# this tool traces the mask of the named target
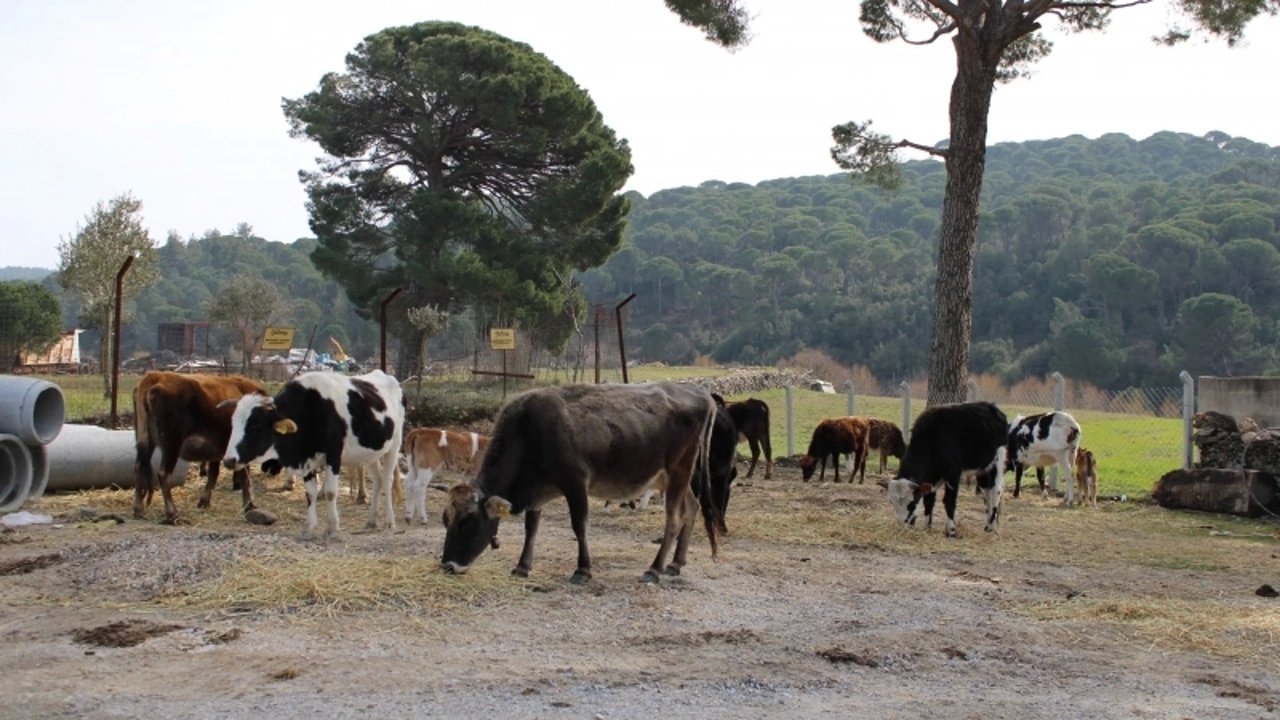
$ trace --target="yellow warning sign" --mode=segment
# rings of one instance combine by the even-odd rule
[[[512,328],[490,328],[490,339],[491,349],[496,350],[515,350],[515,330]]]
[[[264,332],[260,348],[263,350],[271,350],[276,351],[291,349],[295,332],[294,328],[278,327],[267,327]]]

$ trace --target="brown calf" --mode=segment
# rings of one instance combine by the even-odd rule
[[[1098,481],[1096,463],[1093,453],[1084,447],[1078,447],[1076,453],[1074,470],[1077,488],[1080,498],[1079,502],[1083,504],[1087,502],[1095,508],[1097,504],[1097,485]]]
[[[266,390],[256,381],[237,375],[228,376],[151,371],[145,374],[133,393],[136,443],[134,517],[142,518],[156,486],[160,488],[165,504],[165,522],[171,524],[177,521],[178,512],[171,495],[171,476],[179,459],[205,464],[206,484],[198,500],[198,508],[208,508],[222,458],[229,440],[234,402],[244,395],[254,393],[266,394]],[[242,510],[253,509],[252,493],[247,470],[236,471],[242,492]],[[161,452],[159,473],[153,477],[151,458],[157,449]],[[219,404],[227,400],[233,401],[231,406],[219,408]]]
[[[906,450],[906,443],[901,430],[894,422],[872,418],[868,419],[869,427],[869,450],[874,449],[879,451],[879,474],[883,476],[887,467],[887,459],[891,456],[901,460]]]
[[[773,465],[770,436],[769,407],[764,401],[754,398],[749,398],[742,401],[723,403],[736,429],[739,436],[747,440],[751,453],[751,459],[746,476],[751,478],[762,448],[765,456],[765,479],[770,479]]]
[[[849,479],[851,483],[855,475],[861,472],[860,482],[865,481],[865,469],[869,446],[869,424],[867,418],[857,417],[842,417],[823,419],[814,430],[808,451],[800,460],[803,480],[808,481],[812,474],[817,463],[821,461],[820,481],[824,480],[827,458],[830,457],[834,460],[835,482],[839,482],[839,454],[850,454],[853,466]]]
[[[405,477],[406,499],[406,522],[412,522],[416,517],[426,524],[426,490],[435,475],[445,468],[460,473],[469,473],[475,470],[489,443],[489,438],[485,435],[434,428],[416,428],[408,432],[403,443],[403,454],[407,464]]]

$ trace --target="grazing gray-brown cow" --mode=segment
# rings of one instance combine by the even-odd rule
[[[686,562],[688,545],[699,501],[714,558],[718,550],[715,503],[706,487],[693,492],[692,483],[707,476],[711,434],[716,407],[709,393],[691,384],[664,382],[633,385],[570,385],[534,390],[512,398],[499,412],[478,474],[471,483],[452,488],[442,519],[447,529],[441,561],[446,572],[463,573],[496,538],[500,519],[507,514],[525,514],[525,535],[522,553],[512,573],[525,578],[532,568],[533,548],[543,504],[561,495],[566,499],[578,548],[578,564],[571,581],[581,584],[590,578],[592,565],[587,543],[588,497],[619,500],[635,497],[657,478],[665,477],[666,522],[663,537],[654,561],[642,579],[655,583],[663,571],[676,576]],[[674,542],[676,552],[669,566],[665,559]]]

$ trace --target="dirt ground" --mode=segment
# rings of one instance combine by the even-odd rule
[[[1257,594],[1264,584],[1280,588],[1280,549],[1276,527],[1112,501],[1097,509],[1065,509],[1056,500],[1008,497],[1001,535],[982,533],[979,497],[961,495],[960,538],[897,526],[877,485],[801,483],[797,468],[782,465],[768,481],[760,473],[734,490],[720,560],[713,562],[700,526],[683,576],[642,585],[662,521],[658,506],[632,512],[593,504],[590,532],[596,577],[583,587],[569,584],[576,554],[563,503],[548,506],[530,579],[509,578],[523,535],[520,521],[503,523],[500,550],[486,552],[468,576],[447,578],[436,569],[444,531],[438,524],[363,533],[366,509],[341,498],[344,530],[330,541],[301,541],[302,493],[259,493],[260,504],[282,516],[271,528],[247,524],[233,512],[237,496],[220,487],[213,512],[197,511],[194,490],[181,489],[178,502],[188,524],[160,526],[158,506],[144,522],[128,518],[129,490],[49,498],[28,509],[56,515],[56,524],[19,528],[0,535],[0,718],[446,717],[453,718],[840,718],[1273,718],[1280,715],[1280,600]],[[299,574],[303,585],[273,600],[249,591]],[[94,512],[122,512],[128,521],[93,520]],[[435,514],[444,495],[428,498]]]

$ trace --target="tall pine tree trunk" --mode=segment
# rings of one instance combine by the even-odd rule
[[[985,162],[987,124],[998,59],[990,59],[977,32],[960,30],[953,40],[957,57],[957,72],[952,86],[949,109],[951,133],[946,159],[947,178],[941,222],[933,316],[933,330],[928,381],[928,405],[963,401],[965,397],[972,327],[974,264],[980,198]]]

